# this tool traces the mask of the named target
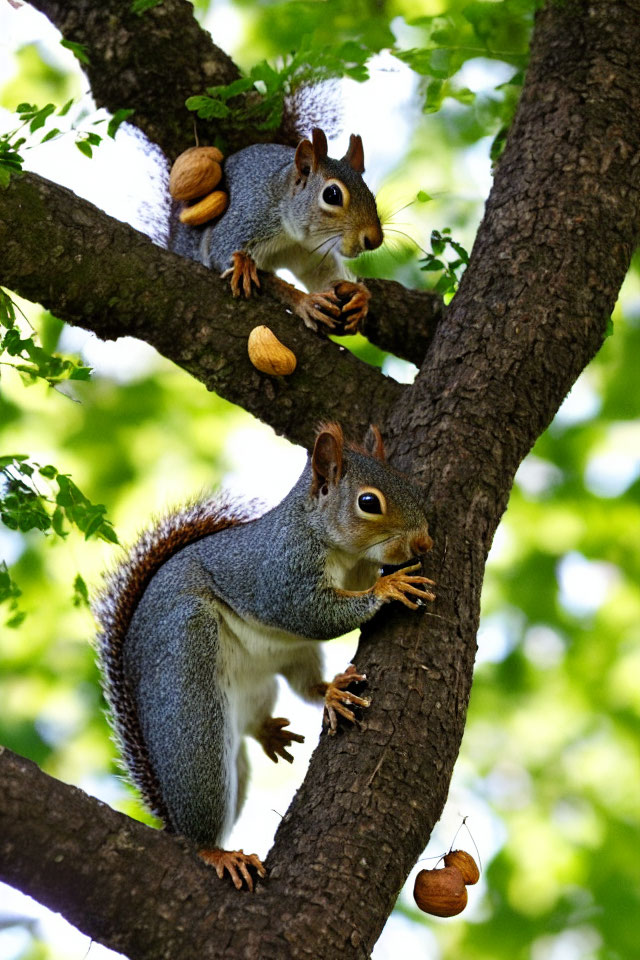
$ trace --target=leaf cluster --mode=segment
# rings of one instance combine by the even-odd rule
[[[302,87],[345,76],[360,82],[369,77],[366,63],[372,52],[364,44],[353,41],[346,41],[334,48],[314,46],[309,37],[304,37],[296,52],[284,57],[277,67],[264,60],[252,67],[247,74],[228,85],[207,88],[206,94],[193,96],[187,99],[186,106],[202,119],[215,120],[224,127],[224,120],[241,125],[251,125],[260,130],[276,129],[282,121],[286,98]]]
[[[66,117],[75,101],[72,97],[59,107],[52,103],[48,103],[41,107],[26,102],[18,104],[15,111],[20,124],[13,130],[0,134],[0,188],[8,186],[11,176],[21,172],[24,160],[20,151],[56,139],[73,131],[76,135],[75,144],[82,154],[91,158],[93,153],[93,148],[99,146],[104,138],[94,130],[80,129],[76,122],[72,122],[67,130],[52,126],[38,139],[32,136],[46,125],[50,117]],[[122,108],[115,112],[109,120],[101,118],[91,125],[96,126],[107,122],[107,136],[114,138],[119,126],[133,114],[134,110]]]
[[[420,261],[422,265],[420,269],[429,273],[437,272],[441,274],[434,287],[435,291],[441,294],[448,302],[458,289],[461,277],[469,262],[469,255],[463,246],[452,238],[450,228],[444,228],[441,232],[437,230],[432,231],[430,240],[431,252],[426,254]],[[451,260],[443,257],[447,246],[457,255]]]
[[[118,539],[111,523],[106,517],[106,506],[95,504],[81,491],[68,474],[62,474],[53,464],[41,465],[24,455],[6,455],[0,457],[0,520],[6,528],[23,534],[35,529],[46,534],[51,533],[64,540],[68,534],[67,525],[74,526],[83,533],[85,539],[96,538],[117,544]],[[9,602],[12,614],[7,624],[14,627],[19,625],[24,617],[23,611],[17,611],[17,601],[21,591],[10,575],[7,565],[3,563],[0,567],[0,603]],[[74,584],[75,603],[81,603],[87,592],[79,574]],[[46,491],[40,488],[44,481]]]
[[[42,347],[38,340],[36,332],[32,330],[30,335],[23,336],[17,322],[16,305],[5,291],[0,288],[0,358],[10,357],[14,360],[0,359],[0,362],[11,366],[19,372],[26,384],[30,384],[40,379],[53,386],[67,380],[86,380],[90,378],[91,369],[75,358],[54,353],[50,353]]]

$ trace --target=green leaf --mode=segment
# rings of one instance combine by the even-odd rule
[[[40,475],[48,479],[52,479],[56,477],[58,473],[58,471],[56,467],[50,464],[38,468]]]
[[[89,593],[86,583],[81,575],[77,574],[73,583],[73,589],[72,602],[75,607],[90,607]]]
[[[92,368],[83,365],[74,366],[68,377],[69,380],[88,381],[91,379]]]
[[[37,111],[37,112],[31,121],[29,128],[32,133],[43,126],[50,115],[55,112],[56,108],[54,104],[50,103],[44,107]]]
[[[27,615],[26,611],[18,611],[6,621],[6,626],[12,629],[15,629],[21,625],[25,620]]]
[[[107,132],[108,136],[114,139],[119,126],[131,116],[135,111],[132,109],[121,108],[115,112],[108,123]]]
[[[164,0],[134,0],[131,4],[131,12],[139,16],[140,16],[148,10],[153,8],[161,4]]]
[[[442,254],[445,249],[446,241],[442,239],[441,234],[437,230],[433,230],[431,236],[430,241],[431,245],[431,249],[436,256]]]
[[[203,95],[189,97],[185,102],[187,109],[196,112],[199,118],[204,119],[223,119],[230,115],[230,109],[223,102]]]
[[[422,190],[420,190],[416,195],[416,199],[421,203],[429,202],[433,199],[429,194]]]
[[[62,46],[70,50],[80,62],[86,65],[91,64],[87,52],[88,47],[84,44],[64,39],[60,41]]]
[[[76,139],[75,144],[81,153],[91,159],[93,155],[92,149],[90,145],[86,139]]]
[[[58,111],[58,116],[65,116],[74,102],[74,98],[70,98]]]
[[[16,319],[15,305],[12,299],[5,291],[0,288],[0,324],[9,328],[14,326]]]
[[[52,139],[60,134],[61,132],[59,128],[53,128],[45,134],[40,143],[44,143]]]
[[[451,247],[459,256],[461,261],[466,265],[469,261],[469,256],[467,252],[464,247],[460,244],[453,240],[449,241]]]

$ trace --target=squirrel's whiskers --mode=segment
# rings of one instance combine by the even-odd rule
[[[310,293],[306,294],[275,276],[269,288],[314,331],[324,327],[332,330],[341,318],[346,332],[354,334],[367,313],[369,294],[363,284],[358,284],[345,261],[382,245],[383,236],[374,196],[363,181],[364,153],[361,137],[351,134],[348,150],[340,160],[329,157],[327,139],[322,129],[315,127],[310,140],[302,139],[296,148],[270,143],[252,145],[225,159],[224,172],[229,201],[225,211],[214,221],[199,227],[177,224],[171,243],[173,250],[223,272],[233,263],[230,273],[233,296],[250,296],[257,285],[257,269],[272,273],[287,268]],[[336,295],[336,285],[352,284],[348,301]]]

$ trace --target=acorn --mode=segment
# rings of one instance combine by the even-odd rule
[[[453,866],[457,867],[461,872],[465,885],[473,885],[478,882],[480,874],[479,870],[474,858],[470,854],[463,850],[455,850],[448,853],[444,856],[444,862],[446,867]]]
[[[251,332],[248,339],[248,353],[252,364],[262,372],[274,376],[283,376],[293,373],[297,364],[296,356],[291,350],[281,343],[272,331],[266,326],[261,325],[254,328]]]
[[[425,912],[440,917],[452,917],[462,912],[467,904],[467,892],[462,874],[456,866],[447,866],[441,869],[421,870],[417,875],[414,887],[414,899],[419,908]]]
[[[192,226],[200,225],[221,215],[226,208],[228,201],[228,195],[223,191],[214,191],[196,203],[186,207],[181,211],[179,216],[180,222]]]
[[[174,200],[185,201],[204,196],[212,191],[219,184],[222,174],[221,163],[224,155],[215,147],[192,147],[181,153],[172,166],[169,181],[169,191]]]

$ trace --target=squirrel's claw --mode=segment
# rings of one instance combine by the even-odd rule
[[[354,334],[358,331],[359,326],[366,316],[371,295],[368,289],[362,284],[349,281],[340,281],[334,285],[334,290],[341,303],[341,317],[344,321],[344,332]]]
[[[232,254],[232,266],[221,274],[221,278],[231,277],[230,283],[232,294],[235,298],[242,296],[247,299],[251,297],[253,286],[260,290],[260,282],[256,265],[252,258],[243,251],[237,251]]]
[[[350,684],[354,682],[362,682],[366,680],[366,675],[357,673],[354,663],[349,665],[344,672],[336,675],[333,680],[327,683],[324,698],[323,726],[329,726],[329,735],[335,735],[338,727],[338,714],[354,724],[357,720],[352,710],[348,708],[347,704],[363,707],[367,707],[371,704],[369,699],[358,696],[345,689]]]
[[[300,292],[294,307],[295,312],[304,321],[305,325],[317,332],[319,323],[334,330],[341,312],[338,298],[333,291],[316,292],[305,294]]]
[[[293,763],[293,756],[285,749],[294,742],[304,743],[305,736],[283,729],[291,722],[285,718],[266,718],[256,736],[258,741],[267,755],[274,763],[278,763],[278,756],[290,763]]]
[[[243,850],[235,851],[228,851],[218,848],[211,848],[198,851],[199,855],[206,863],[215,868],[218,878],[223,879],[225,869],[229,874],[236,889],[241,889],[244,881],[249,891],[253,893],[253,878],[248,870],[248,866],[253,867],[261,878],[266,877],[266,871],[262,863],[256,854],[245,854]]]
[[[435,595],[432,591],[428,590],[426,585],[433,586],[435,582],[426,577],[409,575],[420,568],[420,564],[415,564],[379,578],[373,588],[374,593],[384,600],[398,600],[411,609],[416,609],[426,600],[431,601],[435,600]],[[419,602],[412,602],[407,595],[416,596]]]

